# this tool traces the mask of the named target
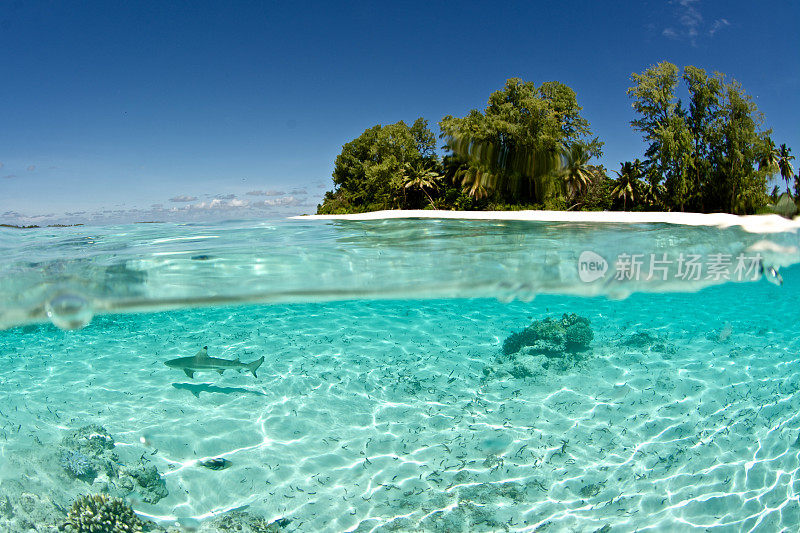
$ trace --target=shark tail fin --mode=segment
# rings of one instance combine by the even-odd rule
[[[265,359],[264,355],[257,360],[247,365],[248,370],[252,373],[254,377],[257,377],[256,371],[261,365],[264,361]]]

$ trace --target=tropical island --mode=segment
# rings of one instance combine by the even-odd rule
[[[397,209],[476,210],[586,210],[665,211],[742,214],[777,213],[794,216],[800,191],[800,176],[793,174],[791,149],[784,144],[776,146],[754,101],[738,82],[720,73],[709,74],[699,67],[685,66],[682,71],[673,63],[663,62],[631,75],[632,85],[627,91],[637,116],[630,125],[641,133],[646,146],[643,159],[621,162],[618,170],[591,163],[602,155],[603,142],[595,136],[573,89],[557,81],[536,84],[516,78],[507,79],[504,87],[490,95],[485,111],[473,110],[465,117],[444,116],[438,124],[446,155],[438,157],[436,136],[422,117],[409,126],[404,122],[373,126],[342,147],[332,175],[335,189],[327,192],[316,213],[335,215]],[[687,104],[675,95],[681,82],[689,96]],[[785,192],[776,184],[768,191],[770,180],[778,175],[783,181]]]

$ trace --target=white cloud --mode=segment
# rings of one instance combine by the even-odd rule
[[[730,26],[730,22],[725,18],[721,18],[714,21],[708,35],[713,36],[716,32],[725,27]]]
[[[246,202],[235,198],[235,195],[229,195],[234,197],[230,199],[226,198],[215,198],[209,202],[201,202],[194,204],[188,205],[186,209],[193,210],[214,210],[245,207],[250,205]]]
[[[3,176],[4,179],[12,179],[18,177],[14,174],[11,174]]]
[[[82,223],[107,224],[158,221],[209,221],[231,219],[257,218],[296,215],[312,212],[315,205],[305,196],[282,195],[250,201],[245,199],[230,198],[226,195],[197,202],[197,197],[182,195],[171,199],[172,204],[153,204],[148,208],[125,208],[113,207],[92,212],[78,211],[69,211],[61,214],[33,215],[10,211],[0,215],[0,222],[21,225],[44,225],[57,223],[66,224]]]
[[[699,0],[678,0],[678,4],[681,6],[679,10],[679,19],[687,34],[691,38],[696,37],[698,32],[697,30],[703,20],[701,13],[692,5],[699,2]]]
[[[724,18],[715,19],[711,25],[705,24],[705,19],[700,9],[701,5],[700,0],[670,0],[670,3],[673,7],[676,18],[676,23],[665,27],[661,32],[663,36],[671,39],[688,41],[693,46],[697,46],[697,39],[703,34],[713,37],[715,33],[724,27],[729,26],[730,22]]]
[[[257,202],[250,204],[254,207],[282,207],[295,206],[310,205],[292,196],[285,196],[281,197],[272,199],[267,199]]]
[[[56,213],[30,215],[14,211],[6,211],[1,216],[0,222],[18,225],[45,225],[53,223],[56,223]]]
[[[253,196],[281,196],[285,194],[285,192],[277,190],[253,190],[255,191],[250,191],[245,194]]]
[[[224,200],[232,200],[236,198],[236,195],[234,194],[226,194],[224,195],[220,194],[215,196],[216,198]]]

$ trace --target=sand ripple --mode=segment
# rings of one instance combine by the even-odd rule
[[[488,300],[386,302],[221,308],[146,315],[99,318],[83,331],[63,332],[47,326],[0,332],[4,398],[0,407],[0,525],[14,531],[24,519],[53,520],[74,496],[92,489],[86,482],[69,478],[58,465],[57,446],[66,431],[91,423],[102,424],[116,439],[121,462],[146,456],[165,476],[170,495],[154,505],[134,501],[135,510],[169,525],[179,519],[200,521],[242,506],[266,519],[289,518],[291,531],[604,531],[658,530],[775,531],[800,525],[798,466],[800,419],[800,335],[789,325],[800,323],[800,310],[779,288],[762,283],[749,288],[719,287],[694,295],[649,295],[616,301],[544,297],[529,303],[503,304]],[[544,372],[525,379],[483,373],[495,359],[505,336],[536,319],[574,311],[590,318],[596,333],[590,357],[566,372]],[[193,381],[162,364],[166,359],[193,354],[204,344],[215,357],[267,358],[256,380],[248,374],[199,374]],[[214,456],[229,459],[231,468],[210,471],[197,463]]]

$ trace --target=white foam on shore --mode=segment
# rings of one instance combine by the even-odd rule
[[[747,215],[743,216],[724,213],[652,212],[598,211],[557,211],[535,210],[513,211],[455,211],[433,210],[386,210],[364,213],[341,215],[307,215],[290,217],[294,219],[353,220],[374,220],[416,218],[437,219],[490,220],[505,220],[547,222],[602,223],[627,224],[662,223],[692,226],[702,226],[723,227],[740,226],[746,231],[753,233],[773,233],[797,230],[800,226],[800,217],[790,220],[775,214],[767,215]]]

